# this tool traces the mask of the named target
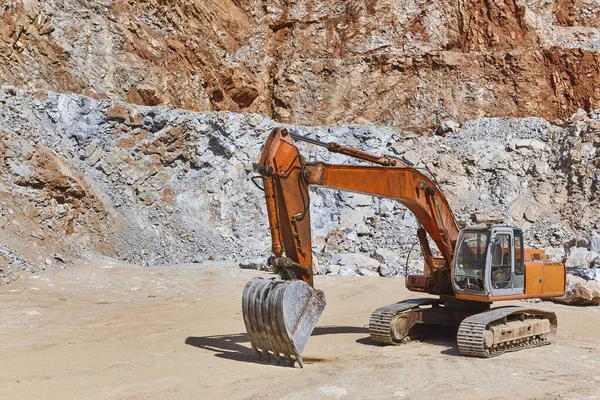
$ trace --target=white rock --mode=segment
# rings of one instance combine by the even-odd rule
[[[385,264],[381,264],[379,270],[380,277],[381,276],[386,277],[391,275],[393,271],[390,267]]]
[[[550,247],[548,247],[544,249],[546,256],[547,261],[552,262],[563,262],[566,253],[565,253],[564,249],[560,248]]]
[[[340,274],[341,266],[337,265],[329,265],[327,271],[327,273],[335,275],[339,275]]]
[[[358,275],[356,268],[352,266],[348,265],[344,265],[342,266],[341,267],[339,273],[340,276],[354,276]]]
[[[585,248],[581,248],[573,246],[569,250],[566,260],[565,265],[568,269],[585,268],[589,268],[591,263],[591,252]]]
[[[363,254],[359,253],[338,253],[331,262],[333,263],[346,266],[351,266],[357,269],[363,268],[368,269],[373,271],[377,271],[379,265],[378,261]]]
[[[504,223],[504,218],[498,211],[492,210],[481,210],[472,213],[471,216],[475,222],[475,223],[479,224],[484,223]]]

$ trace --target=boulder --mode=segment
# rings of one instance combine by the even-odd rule
[[[393,273],[393,269],[389,266],[385,264],[381,264],[379,270],[379,275],[384,277],[391,276]]]
[[[566,254],[564,250],[565,249],[554,247],[546,247],[544,250],[546,254],[546,257],[547,261],[552,262],[563,262],[564,259]]]
[[[316,236],[312,241],[312,246],[313,252],[315,252],[319,254],[323,252],[327,243],[327,241],[325,237],[321,236]]]
[[[404,269],[400,262],[400,259],[396,252],[390,250],[386,248],[378,248],[370,255],[381,263],[379,270],[379,275],[384,277],[399,276],[404,276]]]
[[[360,268],[357,273],[361,276],[379,276],[379,274],[378,272],[374,272],[368,269],[364,268]]]
[[[592,252],[591,252],[585,248],[579,247],[571,247],[568,252],[566,257],[565,264],[568,270],[575,269],[584,269],[589,268],[592,260]]]
[[[554,302],[570,305],[600,305],[600,282],[593,280],[586,280],[580,277],[569,274],[567,276],[567,289],[565,295],[560,297],[552,298]]]
[[[339,252],[331,259],[331,264],[328,269],[330,273],[334,273],[335,269],[332,267],[337,266],[339,267],[338,274],[341,275],[346,276],[365,275],[363,276],[379,275],[379,271],[380,263],[376,260],[360,253],[347,253]]]
[[[341,276],[354,276],[358,275],[357,269],[354,267],[350,265],[342,265],[340,269],[339,274]]]
[[[319,274],[323,275],[330,274],[335,275],[339,275],[341,269],[339,265],[328,264],[326,265],[319,266]]]
[[[491,210],[480,210],[482,211],[477,211],[471,214],[472,219],[473,218],[474,222],[478,224],[483,223],[504,223],[504,218],[499,212]]]
[[[373,252],[372,257],[379,261],[381,263],[391,264],[392,263],[398,263],[399,258],[398,257],[396,253],[386,248],[378,248]]]
[[[340,265],[349,265],[354,266],[357,268],[365,268],[371,270],[376,270],[380,266],[378,261],[363,254],[359,253],[338,253],[333,257],[332,263]]]

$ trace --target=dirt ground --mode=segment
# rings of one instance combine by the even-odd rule
[[[378,307],[416,295],[407,291],[401,279],[332,276],[316,277],[316,285],[325,291],[328,305],[303,354],[306,364],[304,369],[284,367],[259,361],[250,349],[241,314],[241,294],[245,282],[260,273],[225,264],[165,267],[150,269],[117,263],[110,260],[95,260],[67,270],[33,275],[0,288],[2,318],[0,325],[0,399],[121,399],[306,398],[501,399],[600,399],[600,307],[579,308],[547,303],[536,304],[539,308],[556,311],[559,321],[558,335],[553,345],[503,355],[492,359],[475,359],[460,356],[452,337],[446,337],[394,347],[373,345],[369,340],[366,326],[371,311]]]

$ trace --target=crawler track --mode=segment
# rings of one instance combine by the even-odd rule
[[[486,330],[492,325],[496,323],[501,323],[508,318],[519,318],[523,319],[540,318],[546,318],[550,321],[551,333],[556,332],[557,322],[555,313],[515,306],[505,307],[497,308],[465,318],[460,325],[457,335],[457,342],[461,354],[486,358],[496,356],[508,352],[550,344],[548,338],[541,337],[541,335],[536,335],[505,343],[495,344],[490,347],[486,348],[484,344],[484,338]]]
[[[376,309],[372,314],[369,323],[369,332],[372,340],[379,343],[395,345],[402,343],[406,337],[399,340],[392,336],[391,325],[394,317],[407,311],[418,308],[424,305],[440,304],[442,302],[437,299],[425,298],[420,299],[412,299],[406,300]]]

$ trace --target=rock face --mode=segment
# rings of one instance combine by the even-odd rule
[[[579,108],[589,111],[600,107],[600,29],[598,3],[592,0],[442,1],[428,2],[412,0],[340,1],[221,0],[214,2],[190,0],[167,2],[162,0],[124,1],[6,0],[0,9],[0,84],[49,89],[152,106],[158,105],[206,111],[259,112],[280,122],[307,125],[342,123],[370,123],[393,126],[418,133],[431,133],[442,123],[449,129],[474,118],[538,116],[550,120],[567,118]]]
[[[40,265],[61,263],[54,254],[63,254],[62,261],[96,252],[147,265],[210,259],[244,259],[254,262],[269,255],[270,240],[262,191],[251,184],[261,147],[276,122],[256,114],[200,113],[93,99],[85,96],[1,87],[0,92],[0,144],[2,175],[0,182],[0,235],[3,243],[17,255]],[[558,249],[553,254],[559,258],[562,247],[575,238],[590,237],[591,231],[600,229],[599,171],[600,113],[578,113],[571,122],[558,126],[537,118],[472,120],[445,136],[425,137],[377,126],[291,127],[303,134],[326,142],[334,141],[375,153],[390,153],[434,174],[462,226],[476,223],[480,211],[496,210],[507,223],[525,228],[527,246]],[[386,276],[400,276],[418,266],[419,249],[416,245],[416,220],[404,207],[394,201],[320,188],[312,190],[313,252],[317,255],[318,267],[356,265],[354,272],[363,270]],[[299,147],[307,159],[337,163],[348,162],[348,158],[302,143]],[[336,255],[358,253],[374,261],[360,262],[330,262]]]

